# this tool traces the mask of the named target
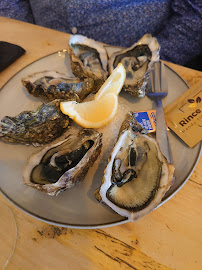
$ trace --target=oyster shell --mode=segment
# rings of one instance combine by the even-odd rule
[[[108,58],[107,53],[104,47],[99,43],[93,40],[81,35],[71,35],[69,41],[67,50],[69,54],[70,58],[72,71],[75,76],[81,78],[85,76],[90,77],[94,79],[97,86],[99,86],[105,81],[108,75],[107,67],[108,63]],[[94,90],[98,90],[98,87],[97,88]]]
[[[128,217],[130,221],[134,221],[142,217],[154,209],[161,201],[164,195],[171,185],[171,181],[174,170],[174,166],[168,163],[166,159],[162,154],[156,140],[146,134],[146,130],[142,128],[142,126],[137,123],[134,113],[130,112],[127,116],[121,128],[118,139],[114,147],[105,170],[101,188],[96,192],[95,196],[109,206],[120,215]]]
[[[159,61],[159,55],[160,47],[156,38],[153,37],[149,34],[145,34],[140,40],[129,48],[113,53],[109,60],[109,69],[110,75],[120,61],[123,64],[126,70],[126,77],[123,89],[124,90],[137,97],[144,97],[148,82],[149,78],[149,74],[155,62]]]
[[[69,117],[63,114],[60,110],[60,100],[55,100],[46,104],[40,105],[36,110],[32,111],[25,111],[21,113],[15,117],[6,116],[1,120],[0,125],[0,140],[7,142],[13,143],[36,144],[42,144],[50,142],[61,135],[69,125]]]
[[[91,78],[85,78],[82,80],[78,78],[67,77],[67,76],[58,72],[54,71],[44,71],[42,72],[35,73],[26,77],[22,79],[22,83],[30,94],[36,97],[41,97],[47,100],[51,101],[57,99],[74,100],[78,102],[82,101],[88,94],[90,94],[93,89],[94,84],[94,80]]]
[[[47,146],[37,153],[33,154],[28,160],[23,171],[23,182],[27,185],[51,195],[56,195],[60,192],[73,186],[84,179],[89,169],[100,154],[102,143],[102,135],[91,129],[84,129],[79,132],[73,134],[72,131],[68,131],[66,139],[57,143],[51,144]]]

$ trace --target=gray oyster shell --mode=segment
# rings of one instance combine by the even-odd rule
[[[109,60],[109,69],[110,75],[112,72],[120,62],[123,64],[126,70],[126,77],[123,89],[133,95],[140,98],[144,97],[147,87],[149,78],[149,74],[152,69],[155,62],[159,61],[159,55],[160,47],[156,38],[153,37],[149,34],[145,34],[141,39],[129,48],[113,53]]]
[[[40,97],[50,101],[57,99],[74,100],[78,102],[82,101],[85,97],[93,91],[94,84],[94,80],[91,78],[86,78],[82,79],[70,77],[55,71],[45,71],[41,72],[37,72],[22,79],[22,83],[30,94],[36,97]]]
[[[93,164],[99,155],[101,150],[102,142],[102,134],[100,134],[96,131],[91,129],[84,129],[77,133],[70,130],[66,134],[66,139],[47,146],[37,153],[31,155],[26,164],[23,171],[23,182],[27,185],[51,195],[56,195],[62,191],[72,187],[77,183],[83,181],[89,169]]]
[[[49,103],[40,105],[36,110],[32,111],[25,111],[21,113],[15,117],[6,116],[1,120],[0,125],[0,140],[11,143],[36,144],[44,144],[52,141],[61,135],[65,131],[69,124],[69,117],[63,114],[60,110],[60,100],[55,100]]]
[[[168,163],[166,159],[162,154],[156,140],[152,137],[147,135],[147,131],[140,125],[136,121],[134,112],[130,112],[123,123],[116,143],[109,158],[100,189],[96,191],[95,195],[98,200],[100,200],[110,207],[120,215],[128,217],[130,221],[135,221],[152,211],[152,210],[158,206],[166,192],[170,187],[174,170],[174,166]]]
[[[69,41],[67,49],[68,53],[70,57],[72,71],[75,76],[80,78],[87,77],[93,78],[95,82],[95,90],[96,92],[106,79],[108,75],[107,67],[108,65],[108,58],[107,53],[103,45],[93,40],[81,35],[71,35]]]

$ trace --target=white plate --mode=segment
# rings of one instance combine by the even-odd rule
[[[98,131],[103,132],[103,146],[101,154],[89,171],[84,181],[70,189],[65,191],[54,197],[49,196],[41,192],[26,186],[22,182],[22,171],[26,161],[30,154],[39,150],[31,146],[4,143],[0,141],[0,189],[3,195],[16,206],[28,214],[43,221],[56,225],[77,228],[95,228],[115,225],[127,222],[127,219],[117,214],[107,207],[97,202],[93,195],[95,190],[99,187],[102,179],[104,169],[106,166],[108,157],[116,140],[120,126],[127,112],[131,111],[145,110],[154,108],[153,103],[146,97],[143,99],[136,99],[125,93],[121,93],[119,99],[119,106],[118,113],[112,123]],[[6,115],[14,116],[25,110],[31,110],[36,108],[43,100],[30,96],[21,84],[21,78],[33,73],[45,70],[56,70],[60,72],[72,75],[68,56],[65,51],[62,51],[43,58],[31,64],[19,72],[5,84],[0,93],[0,120]],[[181,188],[195,168],[200,155],[201,146],[198,144],[192,149],[186,146],[174,133],[170,133],[169,136],[174,163],[175,168],[176,182],[166,194],[161,204],[167,200]],[[163,101],[164,106],[171,102],[188,89],[187,85],[179,75],[167,66],[166,67],[168,82],[169,94]],[[118,48],[108,48],[109,53]]]

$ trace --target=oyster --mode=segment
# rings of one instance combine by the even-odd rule
[[[51,195],[56,195],[60,192],[73,186],[84,179],[89,169],[100,154],[102,143],[102,135],[91,129],[84,129],[76,134],[71,131],[68,132],[66,139],[57,143],[47,146],[37,153],[33,154],[28,160],[23,171],[23,182],[27,185]]]
[[[134,221],[142,217],[154,209],[161,201],[164,195],[171,185],[171,181],[174,170],[174,166],[168,163],[166,159],[162,154],[158,145],[155,139],[147,135],[147,131],[140,125],[136,121],[134,113],[130,112],[123,123],[119,135],[118,139],[110,156],[108,164],[105,170],[101,187],[95,194],[97,198],[101,200],[115,211],[121,215],[128,217],[130,221]]]
[[[0,140],[7,142],[13,143],[36,144],[42,144],[50,142],[61,135],[65,130],[68,126],[69,122],[69,117],[63,114],[60,110],[60,100],[55,100],[46,104],[40,105],[36,110],[32,111],[25,111],[21,113],[15,117],[6,116],[1,120],[0,125]]]
[[[74,100],[78,102],[82,101],[88,94],[90,94],[93,89],[94,84],[94,80],[91,78],[85,78],[82,80],[78,78],[67,77],[66,75],[59,73],[55,71],[44,71],[42,72],[35,73],[26,77],[22,79],[22,83],[30,94],[36,97],[41,97],[47,100],[51,101],[57,99]]]
[[[70,37],[68,46],[67,50],[70,56],[71,66],[73,74],[77,77],[82,77],[84,76],[93,78],[97,86],[99,86],[105,81],[108,75],[107,67],[108,63],[108,58],[107,53],[104,47],[99,43],[93,40],[81,35],[72,35]],[[98,87],[96,88],[98,91]]]
[[[149,34],[145,34],[140,40],[129,48],[113,53],[109,60],[109,69],[110,75],[120,61],[123,64],[126,70],[126,77],[123,89],[124,90],[137,97],[144,97],[148,82],[149,78],[149,74],[155,62],[159,61],[159,53],[160,47],[158,43],[156,38],[153,37]]]

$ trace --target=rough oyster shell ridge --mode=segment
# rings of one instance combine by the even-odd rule
[[[108,56],[104,46],[100,43],[81,35],[71,35],[68,43],[67,50],[68,53],[70,57],[71,68],[73,73],[76,77],[82,78],[87,77],[93,78],[95,82],[95,92],[97,91],[102,84],[106,79],[108,75],[107,67],[108,65]],[[74,47],[77,46],[85,46],[85,49],[88,48],[93,50],[96,51],[99,56],[99,59],[97,59],[101,66],[101,67],[102,68],[97,71],[88,66],[84,65],[83,60],[82,62],[80,58],[74,51]],[[77,52],[81,50],[77,49]]]
[[[102,143],[102,134],[99,134],[98,132],[91,129],[83,129],[79,132],[72,133],[72,130],[68,130],[65,135],[66,139],[53,144],[48,145],[38,152],[30,156],[24,168],[23,173],[23,183],[35,189],[42,191],[47,194],[52,196],[54,195],[58,195],[60,192],[72,187],[77,183],[83,181],[89,169],[93,164],[99,155],[101,151]],[[53,149],[61,145],[66,140],[69,144],[69,148],[77,142],[81,145],[86,139],[93,140],[94,144],[93,145],[79,162],[76,166],[65,172],[55,183],[45,184],[39,184],[31,182],[31,175],[33,170],[40,162],[43,157],[48,151]]]
[[[60,100],[55,100],[45,104],[40,105],[36,110],[32,111],[24,111],[15,117],[6,116],[1,120],[0,125],[0,140],[11,143],[38,144],[44,144],[52,141],[62,135],[68,126],[69,124],[69,117],[63,114],[60,110]]]
[[[73,77],[69,77],[64,74],[54,71],[48,70],[50,71],[44,71],[35,73],[28,76],[22,79],[22,83],[30,94],[36,97],[40,97],[45,99],[51,101],[55,99],[65,99],[66,101],[73,100],[80,102],[89,94],[93,91],[94,84],[94,80],[91,78],[87,78],[81,79]]]

